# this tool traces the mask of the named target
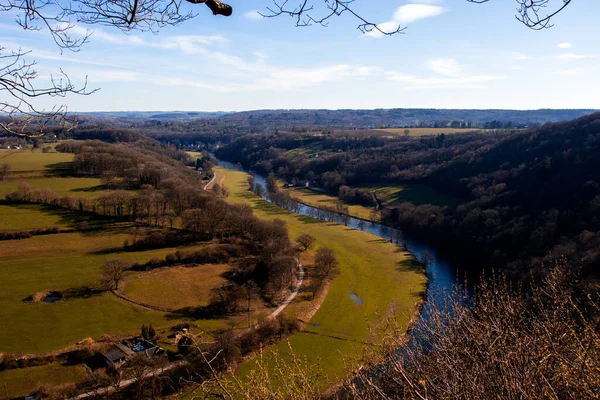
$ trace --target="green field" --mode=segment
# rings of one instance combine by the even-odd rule
[[[94,221],[90,221],[90,227],[99,227],[103,229],[38,236],[20,240],[0,241],[0,281],[2,285],[0,292],[0,321],[4,322],[0,331],[0,352],[15,353],[41,353],[61,349],[87,337],[97,339],[106,334],[122,335],[137,332],[142,324],[152,323],[157,328],[170,326],[178,322],[167,317],[164,313],[151,311],[124,301],[106,293],[89,297],[76,297],[52,303],[30,303],[22,301],[34,293],[44,293],[48,291],[63,291],[84,286],[96,286],[101,278],[100,266],[109,258],[121,258],[140,263],[144,263],[154,258],[164,259],[167,254],[175,252],[177,247],[135,252],[122,252],[123,241],[131,238],[131,224]],[[100,180],[93,178],[63,178],[51,176],[52,170],[45,168],[58,162],[65,163],[73,159],[71,154],[47,153],[24,151],[4,151],[0,156],[21,171],[30,171],[33,178],[27,180],[33,187],[50,187],[59,193],[96,196],[104,192],[94,190]],[[82,218],[79,213],[38,205],[0,205],[0,230],[25,230],[55,226],[73,229]],[[15,190],[21,180],[14,180],[9,179],[0,183],[0,196]],[[225,320],[196,321],[201,328],[209,330],[224,326]],[[199,249],[200,245],[182,247],[191,250]]]
[[[37,205],[23,204],[17,205],[0,205],[0,231],[8,231],[29,230],[37,228],[45,228],[56,227],[66,228],[69,226],[68,219],[68,212],[46,212],[42,211],[41,207]]]
[[[64,177],[56,176],[69,167],[69,163],[73,160],[73,154],[65,153],[42,153],[39,148],[34,151],[28,150],[0,150],[0,164],[9,163],[11,170],[4,181],[0,181],[0,199],[4,198],[6,194],[16,191],[21,182],[27,182],[33,190],[37,189],[52,188],[58,195],[72,195],[78,197],[96,197],[108,193],[100,184],[100,179],[96,178]]]
[[[70,366],[54,363],[48,365],[21,369],[17,369],[0,372],[0,398],[10,398],[27,395],[41,386],[46,385],[50,386],[59,385],[67,382],[72,383],[76,383],[87,375],[84,366]]]
[[[377,311],[385,312],[393,301],[397,306],[399,323],[405,327],[414,314],[425,288],[425,276],[410,254],[384,240],[370,234],[335,224],[321,222],[286,211],[258,198],[248,190],[246,173],[222,170],[226,177],[224,182],[231,190],[229,201],[251,205],[258,217],[271,219],[278,218],[286,222],[291,237],[295,238],[302,233],[309,233],[317,239],[315,250],[321,245],[333,249],[340,263],[340,275],[335,279],[323,304],[311,320],[307,331],[291,336],[290,341],[295,351],[307,356],[310,363],[320,362],[324,372],[331,381],[337,381],[344,376],[344,359],[359,355],[362,343],[370,337],[369,324],[376,321]],[[286,355],[287,343],[274,346],[282,355]],[[351,292],[362,298],[362,304],[357,304],[350,296]],[[250,362],[245,369],[252,367]]]
[[[55,177],[36,177],[32,178],[8,179],[0,183],[0,199],[4,198],[6,194],[17,191],[18,187],[21,182],[25,182],[29,184],[32,191],[36,189],[52,188],[57,194],[65,196],[70,195],[77,197],[97,197],[110,192],[102,188],[99,178],[83,178],[75,177],[71,178]]]
[[[431,204],[441,206],[450,206],[458,204],[458,199],[438,192],[426,185],[420,184],[403,184],[399,185],[381,184],[375,184],[371,185],[361,185],[356,187],[368,189],[375,193],[378,199],[387,207],[393,208],[404,202],[409,202],[416,205]]]
[[[294,197],[298,199],[303,203],[317,207],[327,206],[328,207],[333,207],[341,200],[337,197],[329,194],[319,192],[304,188],[293,188],[291,189],[282,189],[284,190]],[[367,220],[368,220],[374,207],[369,207],[358,205],[350,204],[346,202],[342,201],[343,204],[348,207],[349,215]]]
[[[22,300],[35,293],[55,290],[61,291],[86,285],[96,285],[101,279],[100,266],[109,258],[121,258],[140,263],[156,258],[164,259],[166,254],[175,252],[177,248],[170,248],[137,252],[109,252],[113,248],[122,245],[124,239],[130,237],[126,226],[115,226],[114,228],[89,234],[73,233],[39,236],[21,240],[0,241],[0,281],[4,285],[0,295],[0,320],[9,322],[0,331],[0,352],[41,353],[66,347],[87,337],[98,338],[104,334],[126,334],[137,332],[142,323],[152,323],[158,327],[173,324],[161,313],[146,310],[123,301],[109,294],[98,295],[87,298],[77,298],[51,303],[27,303]],[[206,328],[210,329],[215,325],[214,321],[207,321]],[[185,247],[192,250],[198,247]],[[102,250],[109,251],[102,255]]]
[[[441,206],[452,206],[458,204],[458,199],[440,193],[425,185],[419,184],[404,184],[400,185],[380,184],[374,185],[365,185],[355,186],[358,188],[368,189],[373,192],[385,207],[391,208],[395,207],[404,202],[410,202],[416,205],[431,204]],[[323,206],[334,207],[340,200],[339,198],[330,194],[319,192],[304,188],[292,188],[290,189],[282,189],[302,202],[316,207]],[[342,201],[343,204],[348,207],[349,215],[367,220],[370,220],[370,213],[375,208],[352,204]]]
[[[73,154],[67,153],[43,153],[41,149],[13,150],[0,149],[0,164],[9,163],[11,166],[11,172],[36,171],[44,170],[48,167],[53,165],[72,161],[73,158]]]

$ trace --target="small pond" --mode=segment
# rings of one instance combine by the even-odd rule
[[[356,304],[361,305],[363,304],[363,300],[356,294],[351,292],[349,295],[354,300]]]

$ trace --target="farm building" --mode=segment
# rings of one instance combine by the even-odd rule
[[[120,343],[115,344],[110,347],[104,352],[102,354],[107,365],[118,365],[137,354],[142,354],[148,357],[153,357],[159,354],[163,351],[160,347],[141,338],[137,337],[136,338],[124,340]]]

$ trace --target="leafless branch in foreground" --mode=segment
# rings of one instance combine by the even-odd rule
[[[67,75],[61,70],[59,76],[51,76],[47,78],[47,85],[39,87],[35,85],[38,75],[34,68],[36,62],[30,62],[24,59],[28,53],[21,50],[15,51],[8,51],[0,46],[0,93],[6,94],[11,101],[7,99],[0,100],[0,113],[6,115],[0,122],[0,129],[16,136],[38,137],[44,135],[44,127],[51,125],[59,126],[68,129],[75,121],[67,117],[67,107],[58,105],[50,110],[39,110],[33,103],[34,99],[47,96],[52,97],[64,97],[68,94],[89,95],[96,90],[87,90],[87,80],[82,87],[76,88]]]
[[[560,6],[553,3],[559,3],[559,1],[545,0],[516,0],[518,5],[516,19],[529,28],[535,30],[541,30],[549,28],[553,26],[551,19],[561,12],[574,1],[572,0],[560,0]],[[491,0],[467,0],[468,2],[481,4],[482,3],[486,3]],[[542,12],[548,9],[552,5],[549,13]]]
[[[324,0],[325,6],[324,10],[316,10],[313,1],[307,0],[296,0],[291,2],[288,0],[273,0],[273,6],[267,8],[267,13],[258,13],[264,17],[271,18],[286,15],[293,17],[296,21],[296,26],[301,27],[316,25],[327,26],[330,19],[346,13],[351,15],[360,22],[357,28],[363,33],[367,33],[375,31],[388,36],[402,33],[406,28],[399,25],[394,30],[388,31],[380,28],[378,24],[369,21],[355,11],[352,6],[353,0]]]

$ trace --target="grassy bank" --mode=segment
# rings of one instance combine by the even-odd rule
[[[369,325],[376,321],[378,311],[385,312],[393,301],[397,305],[399,323],[406,327],[416,310],[416,306],[425,288],[425,276],[410,254],[384,240],[370,234],[335,224],[321,222],[283,210],[257,197],[248,190],[246,173],[220,169],[225,177],[224,184],[229,187],[231,194],[228,201],[249,204],[259,218],[280,219],[285,221],[292,239],[305,232],[313,235],[317,240],[314,250],[321,246],[333,249],[340,263],[340,274],[331,285],[326,299],[319,310],[311,320],[307,330],[291,337],[290,342],[295,351],[307,356],[310,363],[320,362],[324,372],[331,381],[338,381],[344,374],[344,359],[358,354],[363,342],[368,340],[370,332]],[[274,347],[283,357],[287,352],[287,344],[282,343]],[[350,297],[351,292],[361,298],[361,305]],[[247,371],[253,365],[249,363],[241,369]]]

